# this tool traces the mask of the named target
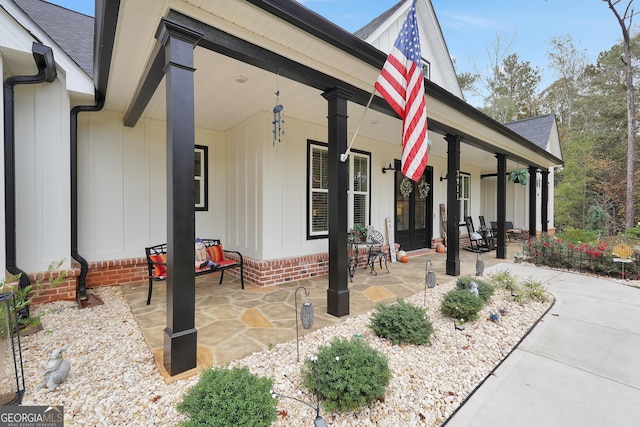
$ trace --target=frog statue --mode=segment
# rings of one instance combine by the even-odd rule
[[[69,362],[62,357],[63,352],[69,349],[71,345],[69,344],[65,346],[57,349],[52,352],[48,363],[45,369],[43,381],[39,386],[39,388],[47,387],[49,392],[55,390],[60,384],[66,380],[69,374],[70,368]]]

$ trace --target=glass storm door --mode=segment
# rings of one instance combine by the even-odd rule
[[[419,181],[415,182],[404,176],[400,171],[399,162],[397,162],[395,177],[395,243],[399,244],[401,249],[405,251],[431,247],[431,239],[433,227],[433,198],[432,194],[433,180],[433,167],[427,167]]]

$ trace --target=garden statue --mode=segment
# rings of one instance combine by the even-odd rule
[[[476,283],[472,281],[469,286],[470,286],[470,293],[476,297],[480,297],[479,296],[478,288]]]
[[[53,391],[63,382],[67,379],[70,369],[70,365],[68,361],[63,359],[62,353],[72,346],[69,344],[65,346],[55,350],[51,354],[50,359],[45,370],[43,381],[39,386],[39,388],[47,387],[49,391]]]

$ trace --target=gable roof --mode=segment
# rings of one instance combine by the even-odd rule
[[[431,0],[419,0],[416,4],[416,9],[418,24],[420,28],[421,50],[422,57],[428,61],[430,73],[429,79],[463,100],[463,94],[460,87],[449,51],[447,46]],[[401,0],[353,34],[384,52],[389,53],[411,5],[411,0]]]
[[[360,29],[353,34],[364,40],[366,39],[378,28],[401,7],[405,0],[401,0],[396,4],[386,11],[377,17]]]
[[[94,18],[41,0],[13,0],[31,19],[34,23],[52,39],[88,76],[93,77],[93,48]]]
[[[551,134],[555,120],[555,114],[549,114],[545,115],[512,122],[511,122],[504,125],[529,140],[541,148],[547,150]]]

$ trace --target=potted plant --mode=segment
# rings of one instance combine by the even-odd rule
[[[15,305],[13,309],[15,313],[19,313],[24,308],[30,305],[32,300],[29,296],[34,296],[39,294],[45,284],[53,289],[63,282],[67,280],[68,272],[66,271],[57,272],[66,259],[52,261],[49,265],[46,274],[47,279],[44,283],[38,280],[33,282],[25,288],[20,288],[19,281],[21,275],[16,275],[0,281],[0,293],[10,292],[14,294],[15,298]],[[41,318],[44,313],[27,317],[19,316],[19,326],[22,334],[26,335],[40,330]]]
[[[529,173],[528,169],[524,168],[520,169],[518,169],[514,170],[509,173],[509,180],[515,183],[519,183],[522,185],[527,185],[529,177]]]
[[[356,223],[352,228],[348,230],[348,238],[349,242],[362,242],[366,240],[367,232],[366,228],[358,223]]]

